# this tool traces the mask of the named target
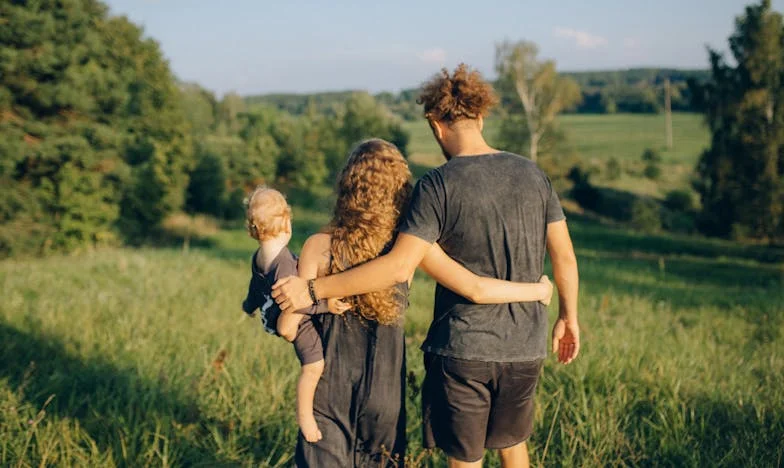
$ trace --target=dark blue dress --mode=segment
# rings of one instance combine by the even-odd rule
[[[319,468],[382,467],[402,467],[406,447],[405,430],[405,381],[406,373],[404,332],[402,326],[386,326],[364,319],[352,312],[341,315],[325,314],[313,317],[313,322],[320,334],[324,349],[325,368],[317,388],[314,401],[314,415],[324,439],[316,443],[309,443],[299,434],[295,458],[297,466]],[[399,284],[401,316],[407,306],[408,284]]]

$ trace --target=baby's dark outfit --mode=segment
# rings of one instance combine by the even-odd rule
[[[254,254],[251,261],[251,269],[252,273],[247,296],[242,305],[243,310],[249,314],[253,314],[259,308],[262,325],[266,332],[279,336],[276,327],[281,311],[271,296],[272,287],[277,280],[290,276],[298,276],[297,265],[299,259],[285,246],[272,262],[266,274],[258,268],[256,261],[258,250]],[[321,339],[313,323],[311,314],[327,312],[326,301],[321,301],[318,307],[313,306],[299,324],[297,335],[293,343],[297,355],[302,365],[313,363],[323,359],[323,351]]]

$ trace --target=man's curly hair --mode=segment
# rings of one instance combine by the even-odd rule
[[[416,103],[424,105],[424,115],[428,120],[451,123],[465,119],[476,119],[487,114],[489,110],[497,104],[498,100],[491,85],[484,80],[478,71],[470,69],[466,64],[460,63],[451,76],[445,68],[431,79],[423,84],[421,94]]]

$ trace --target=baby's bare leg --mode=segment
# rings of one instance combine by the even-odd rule
[[[284,312],[279,315],[276,326],[278,333],[285,339],[290,342],[292,342],[296,339],[300,322],[307,316],[295,313],[288,313]]]
[[[317,426],[313,412],[313,403],[316,389],[324,368],[324,361],[320,360],[315,362],[302,365],[301,372],[297,385],[297,421],[304,438],[309,442],[316,442],[322,439],[322,435]]]

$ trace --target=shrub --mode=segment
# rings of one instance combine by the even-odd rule
[[[585,171],[578,166],[574,166],[568,173],[567,178],[572,181],[574,185],[571,191],[571,196],[582,208],[595,211],[599,206],[601,202],[601,194],[590,182],[590,173]]]
[[[661,162],[662,158],[657,150],[650,148],[646,148],[643,153],[641,158],[643,162],[656,164]]]
[[[613,157],[607,161],[606,166],[606,176],[608,180],[616,180],[620,178],[622,173],[622,168],[620,163],[617,158]]]
[[[664,206],[670,210],[680,212],[687,212],[694,209],[692,196],[690,191],[685,190],[672,190],[666,196],[664,202]]]
[[[672,211],[668,209],[664,209],[661,214],[662,226],[667,231],[686,234],[693,234],[696,230],[696,220],[693,213],[682,211]]]
[[[643,173],[646,178],[653,180],[655,180],[659,178],[661,174],[661,168],[658,164],[650,163],[645,166]]]
[[[631,209],[631,215],[630,224],[636,229],[645,232],[654,232],[660,230],[662,226],[662,219],[660,206],[655,200],[644,198],[639,198],[633,202]]]

